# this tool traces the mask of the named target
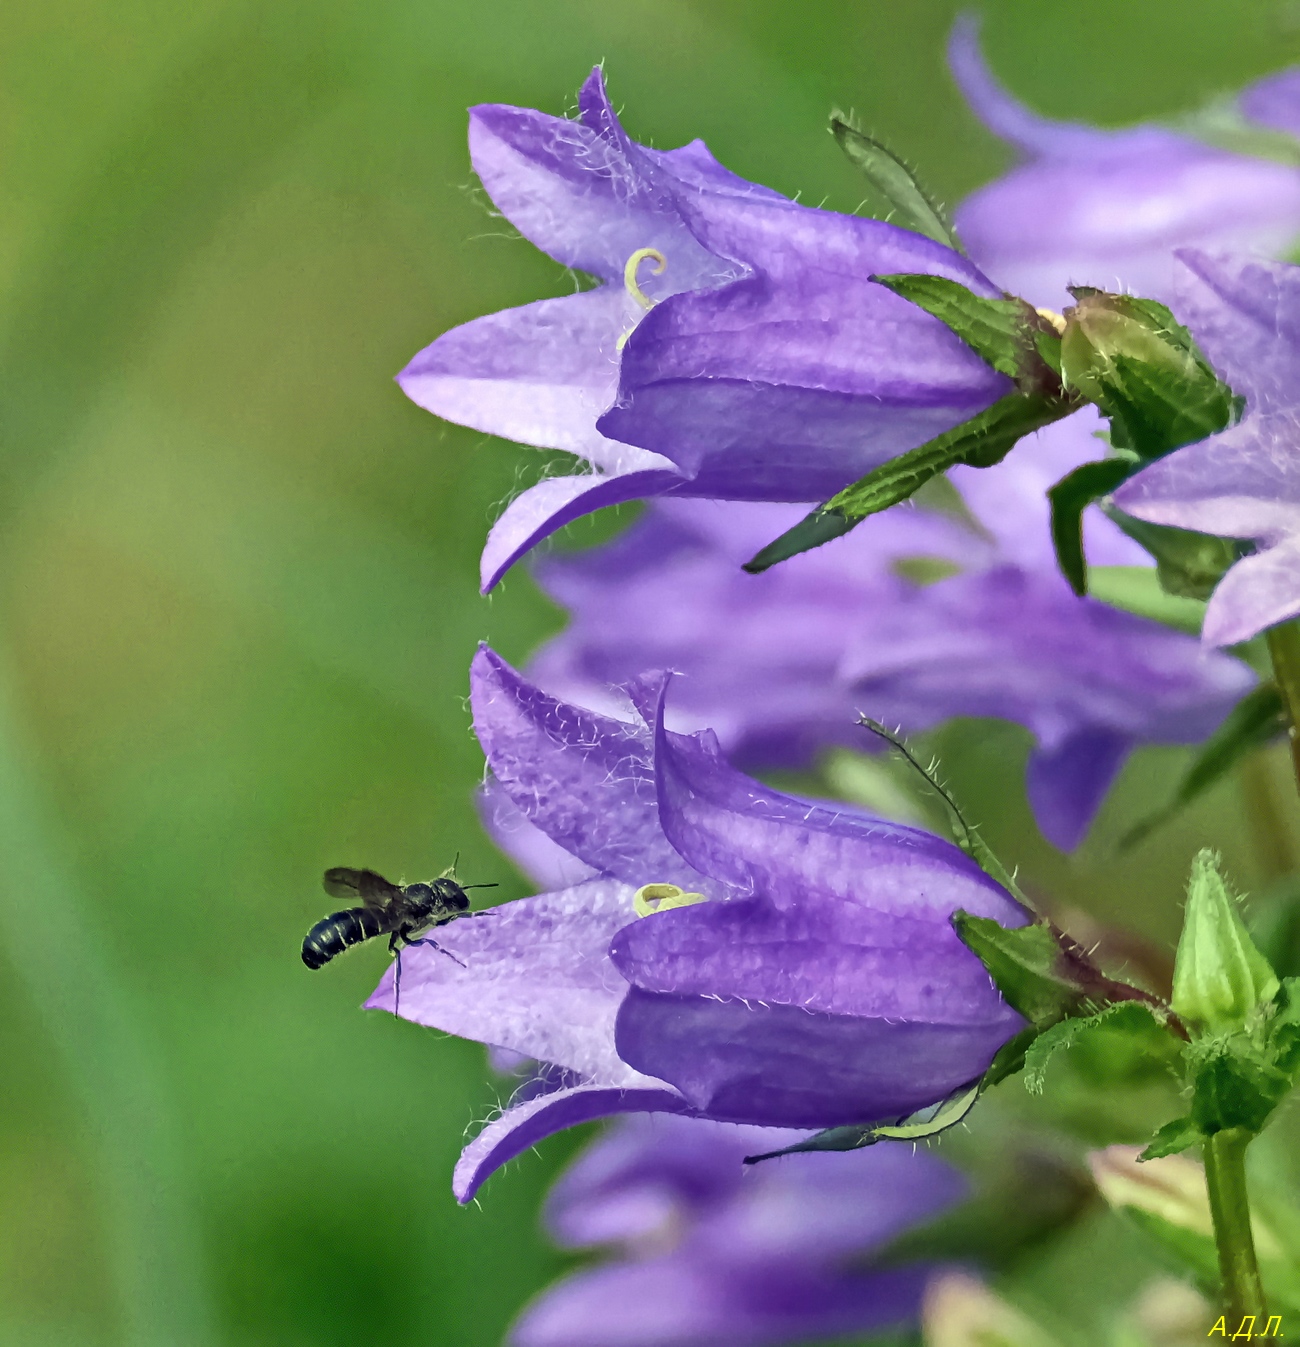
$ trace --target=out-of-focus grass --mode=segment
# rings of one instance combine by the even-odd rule
[[[559,619],[521,574],[489,602],[476,597],[476,554],[493,511],[544,459],[437,422],[404,402],[390,377],[437,332],[478,313],[566,290],[571,280],[492,217],[470,187],[463,112],[472,101],[513,101],[562,112],[590,64],[602,59],[632,131],[665,146],[702,134],[733,169],[849,210],[862,193],[822,127],[830,105],[852,106],[951,199],[994,173],[1006,157],[963,110],[940,62],[953,4],[581,3],[122,3],[10,0],[0,24],[0,788],[0,1045],[0,1341],[11,1344],[492,1344],[523,1300],[561,1266],[533,1230],[540,1192],[574,1141],[559,1138],[491,1183],[479,1209],[455,1210],[447,1181],[464,1129],[496,1104],[479,1049],[357,1010],[385,961],[366,949],[315,975],[298,963],[297,942],[328,904],[317,883],[325,865],[357,862],[413,877],[440,870],[458,850],[463,874],[525,892],[480,835],[468,799],[482,766],[462,702],[468,658],[480,636],[520,659]],[[1295,46],[1286,11],[1272,5],[1180,0],[1055,8],[1011,0],[988,8],[988,47],[1016,86],[1056,114],[1111,118],[1171,111],[1286,61]],[[1018,739],[954,739],[954,775],[981,793],[978,814],[1041,881],[1165,935],[1192,832],[1173,832],[1124,866],[1071,872],[1032,835],[1014,782]],[[1170,763],[1152,758],[1123,789],[1168,779]],[[1231,841],[1232,821],[1205,809],[1197,821]]]

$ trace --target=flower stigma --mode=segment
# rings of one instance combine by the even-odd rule
[[[638,917],[645,917],[658,912],[708,901],[707,896],[697,892],[687,892],[672,883],[649,883],[638,889],[634,895],[634,909]]]
[[[624,284],[628,293],[638,305],[648,312],[653,308],[655,303],[641,288],[637,278],[640,265],[643,261],[651,260],[655,263],[651,274],[660,275],[666,270],[667,258],[658,249],[651,247],[644,247],[632,252],[624,266]],[[621,353],[634,328],[630,328],[620,336],[616,345],[616,350]]]

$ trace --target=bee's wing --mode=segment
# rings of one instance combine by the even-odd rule
[[[364,906],[381,910],[387,908],[394,898],[400,896],[401,890],[376,872],[366,869],[361,870],[339,867],[326,871],[323,878],[323,888],[332,896],[342,898],[360,898]]]

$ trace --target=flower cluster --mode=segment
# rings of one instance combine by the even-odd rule
[[[513,1347],[751,1347],[873,1331],[915,1318],[930,1268],[923,1264],[871,1269],[870,1254],[909,1227],[938,1215],[962,1196],[966,1185],[956,1172],[931,1155],[894,1142],[847,1154],[790,1156],[745,1173],[744,1156],[777,1149],[800,1138],[801,1133],[666,1117],[630,1118],[584,1151],[551,1191],[543,1217],[549,1233],[562,1248],[606,1250],[607,1260],[562,1279],[526,1308],[508,1338]]]

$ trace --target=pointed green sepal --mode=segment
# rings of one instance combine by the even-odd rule
[[[962,1121],[974,1105],[983,1087],[982,1081],[976,1081],[960,1088],[944,1099],[893,1123],[838,1127],[825,1130],[803,1141],[779,1150],[745,1158],[744,1163],[749,1165],[795,1153],[819,1151],[843,1151],[863,1148],[884,1140],[905,1140],[918,1141],[930,1138]]]
[[[1112,444],[1150,460],[1221,431],[1238,419],[1243,403],[1215,373],[1186,328],[1179,324],[1166,306],[1150,300],[1083,287],[1070,288],[1078,303],[1065,312],[1066,326],[1061,345],[1063,383],[1096,404],[1111,420]]]
[[[1223,777],[1242,760],[1287,731],[1287,722],[1280,692],[1275,683],[1267,682],[1259,685],[1238,702],[1216,731],[1201,746],[1167,804],[1132,827],[1120,839],[1119,850],[1128,850],[1159,826],[1168,821]]]
[[[1246,553],[1247,545],[1232,539],[1144,521],[1127,514],[1111,504],[1103,504],[1102,509],[1121,530],[1146,550],[1156,561],[1158,578],[1165,591],[1174,596],[1203,600],[1208,598],[1228,569]]]
[[[1272,1003],[1281,987],[1276,975],[1254,944],[1218,868],[1218,856],[1205,848],[1194,858],[1182,931],[1176,953],[1171,1005],[1176,1014],[1196,1033],[1221,1034],[1241,1029],[1258,1019],[1264,1008]]]
[[[1060,394],[1059,378],[1055,365],[1044,359],[1040,343],[1053,355],[1061,340],[1054,326],[1024,300],[1012,297],[996,300],[977,296],[956,281],[943,277],[923,273],[874,276],[874,280],[940,320],[997,371],[1015,380],[1021,392]]]
[[[1022,437],[1068,415],[1078,405],[1047,396],[1011,393],[973,418],[922,445],[884,463],[828,501],[758,553],[743,568],[753,574],[842,535],[867,518],[908,498],[927,482],[959,463],[985,468],[1001,461]]]
[[[1048,490],[1051,513],[1051,533],[1059,568],[1077,595],[1084,596],[1088,590],[1088,574],[1084,551],[1082,517],[1087,505],[1112,492],[1140,466],[1140,461],[1130,456],[1109,458],[1084,464],[1073,470]]]
[[[892,208],[892,222],[959,252],[964,252],[955,231],[941,208],[920,185],[915,175],[900,158],[881,143],[854,127],[848,118],[838,112],[832,114],[830,129],[838,145]]]

